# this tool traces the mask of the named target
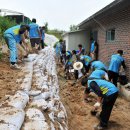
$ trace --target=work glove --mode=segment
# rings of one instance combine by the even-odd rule
[[[95,110],[99,108],[101,105],[102,104],[98,102],[97,101],[94,105]]]

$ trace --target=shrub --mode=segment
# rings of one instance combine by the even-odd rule
[[[4,31],[11,27],[16,25],[16,22],[15,21],[8,18],[7,18],[0,16],[0,38],[4,37],[3,36]]]

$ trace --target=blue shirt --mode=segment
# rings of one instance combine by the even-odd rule
[[[97,69],[106,70],[107,70],[107,67],[100,61],[93,61],[91,64],[91,68],[95,70]]]
[[[96,70],[94,71],[93,71],[89,77],[90,78],[94,78],[103,79],[107,73],[105,71],[101,70]]]
[[[18,25],[13,27],[12,27],[8,29],[3,33],[6,34],[11,34],[13,36],[17,43],[19,43],[22,39],[20,33],[19,35],[20,25]]]
[[[77,54],[84,55],[85,49],[83,47],[82,50],[77,50],[76,52]]]
[[[115,54],[111,56],[111,61],[110,62],[109,69],[107,69],[116,73],[119,73],[119,70],[121,65],[124,60],[124,59],[121,55],[117,54]]]
[[[42,40],[46,39],[45,38],[45,33],[43,29],[42,31]]]
[[[71,65],[73,61],[72,60],[72,55],[70,51],[67,51],[66,53],[66,57],[68,57],[67,62],[66,64],[69,65]]]
[[[117,87],[113,84],[112,83],[105,80],[99,79],[95,80],[88,80],[88,88],[92,89],[91,88],[90,83],[92,82],[90,81],[95,81],[100,89],[103,95],[109,96],[119,91]]]
[[[56,46],[55,50],[58,57],[59,54],[60,56],[60,43],[57,43]]]
[[[86,55],[82,55],[80,59],[83,60],[84,60],[85,65],[88,66],[92,59],[91,57]]]
[[[38,24],[34,23],[30,23],[29,25],[30,29],[29,34],[30,34],[30,38],[40,38],[39,33],[38,32],[39,28]]]
[[[95,42],[94,40],[91,44],[90,52],[93,52],[95,48]]]

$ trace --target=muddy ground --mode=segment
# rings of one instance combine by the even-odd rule
[[[61,99],[67,111],[68,115],[68,122],[69,130],[93,130],[93,126],[99,122],[95,117],[91,116],[90,111],[91,110],[93,105],[95,102],[88,103],[84,102],[83,98],[83,94],[84,88],[82,88],[79,82],[76,86],[72,86],[73,80],[65,80],[62,66],[58,67],[58,74],[60,89],[60,93]],[[4,99],[5,95],[9,94],[13,94],[16,92],[20,85],[20,82],[17,82],[17,79],[20,78],[24,78],[24,74],[22,71],[12,70],[10,69],[7,55],[4,55],[2,59],[1,61],[0,59],[0,100]],[[116,102],[111,116],[109,125],[108,129],[111,130],[130,130],[130,102],[128,102],[121,97],[118,97],[117,101]],[[92,97],[95,101],[96,99],[96,97],[92,95]]]
[[[93,102],[87,103],[83,100],[83,97],[84,89],[80,84],[80,82],[74,86],[70,85],[75,81],[71,80],[65,80],[64,77],[63,68],[61,67],[58,68],[58,73],[60,89],[60,93],[61,99],[66,108],[68,115],[68,120],[69,130],[93,130],[93,127],[94,125],[99,123],[98,119],[90,114],[91,109],[96,100],[96,95],[91,95]],[[115,104],[110,120],[108,128],[110,130],[130,130],[130,102],[128,102],[120,96],[119,96]]]
[[[24,78],[24,74],[23,72],[18,70],[14,70],[10,69],[10,67],[8,55],[3,55],[1,60],[0,61],[0,101],[4,99],[5,95],[14,95],[14,94],[19,88],[20,84],[22,81],[22,78]],[[21,78],[21,82],[18,82],[17,83],[17,79],[20,79]],[[23,66],[23,64],[19,64],[22,66]]]

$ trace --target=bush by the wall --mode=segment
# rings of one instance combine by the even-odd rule
[[[16,22],[15,21],[8,18],[7,18],[0,16],[0,38],[4,37],[3,36],[4,31],[11,27],[16,25]]]

